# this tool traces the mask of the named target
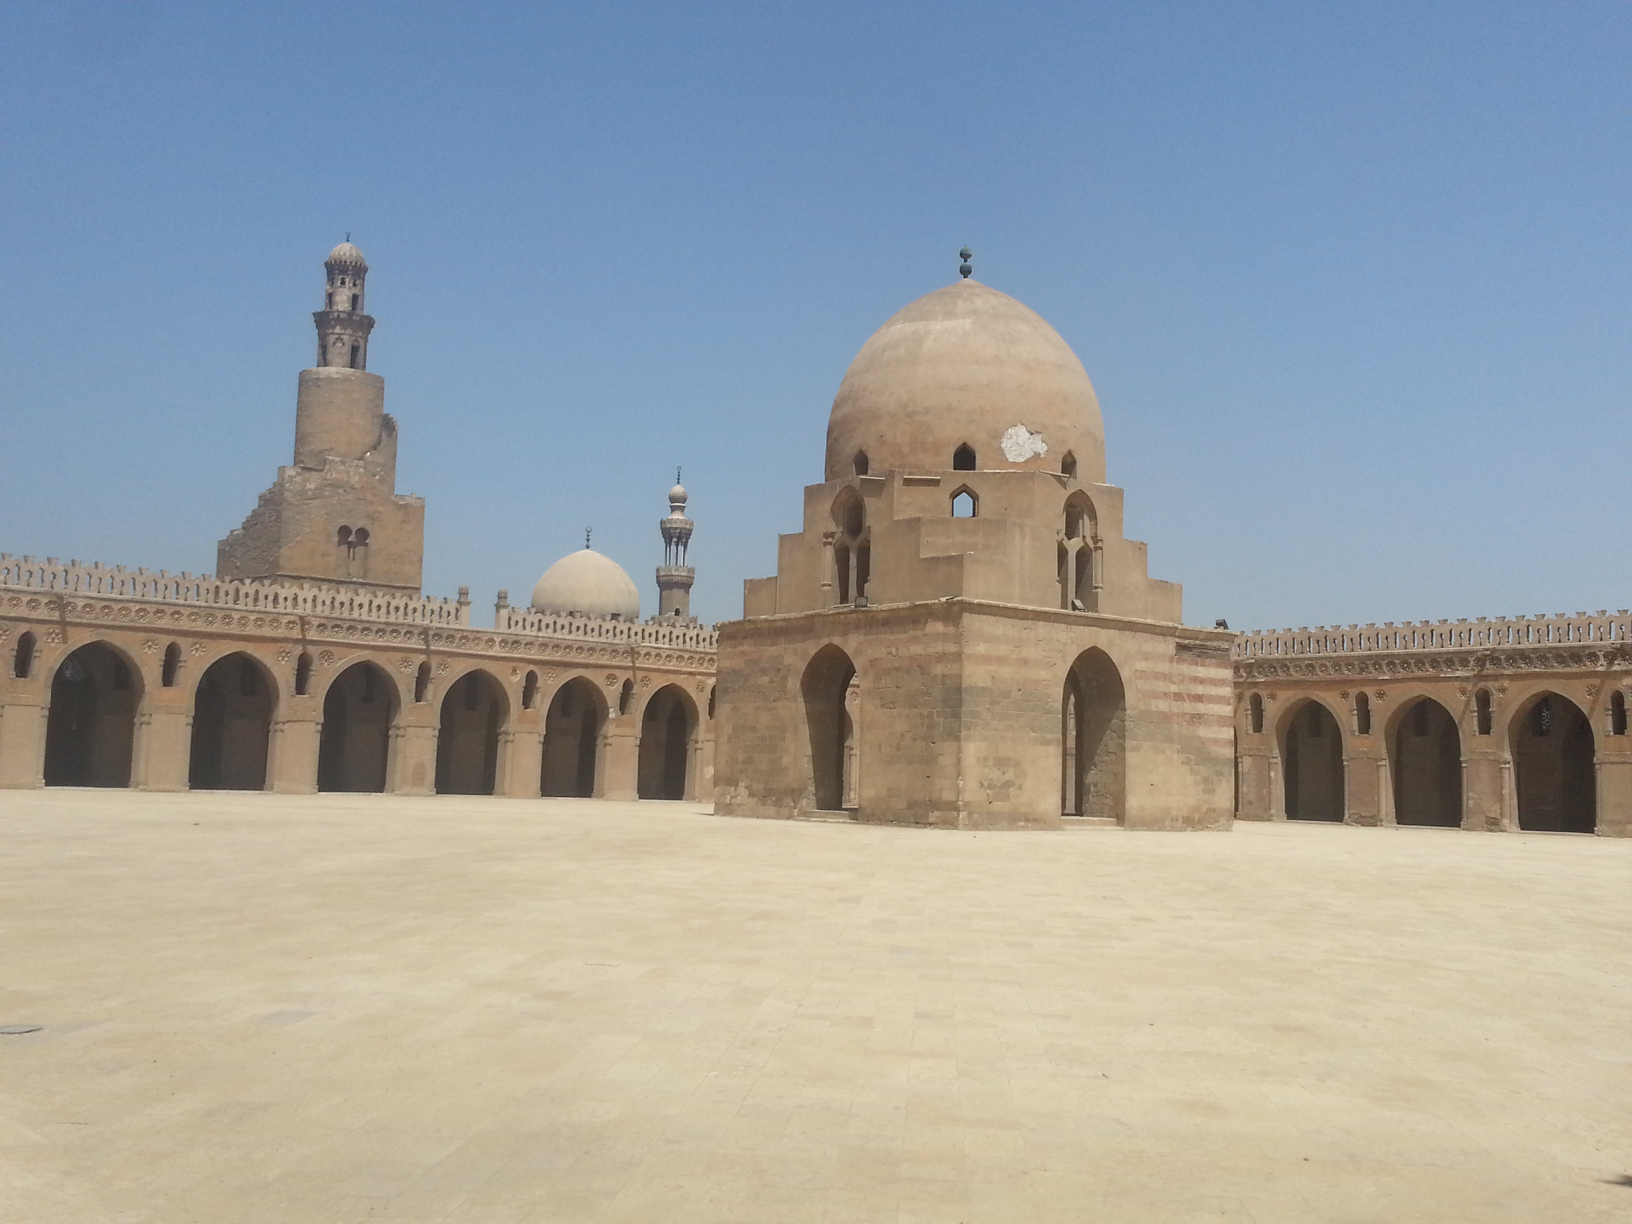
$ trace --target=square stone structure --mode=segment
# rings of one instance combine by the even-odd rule
[[[746,583],[744,618],[719,627],[716,805],[724,813],[767,818],[833,811],[863,821],[965,828],[1055,828],[1073,820],[1151,829],[1228,827],[1234,806],[1230,632],[1182,626],[1180,587],[1148,577],[1144,544],[1123,538],[1122,491],[1105,483],[1103,430],[1097,400],[1081,362],[1047,322],[1012,298],[969,279],[909,304],[867,342],[845,376],[830,417],[824,482],[805,489],[803,531],[780,539],[778,574]]]

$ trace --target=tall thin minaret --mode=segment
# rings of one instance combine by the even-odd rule
[[[677,619],[690,620],[689,598],[696,571],[686,564],[689,543],[695,524],[684,514],[688,498],[687,490],[679,483],[680,471],[677,467],[676,483],[669,492],[670,514],[660,521],[660,529],[665,545],[665,562],[657,568],[657,581],[659,589],[659,617],[664,620]]]
[[[368,268],[362,252],[350,242],[348,233],[347,240],[333,249],[325,261],[327,276],[325,308],[313,315],[318,334],[318,367],[337,367],[366,370],[367,342],[375,320],[366,314],[364,289]]]

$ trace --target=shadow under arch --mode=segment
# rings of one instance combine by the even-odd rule
[[[846,774],[854,770],[854,727],[846,709],[846,695],[858,672],[849,655],[837,645],[828,644],[815,653],[805,668],[801,680],[801,690],[808,729],[811,773],[810,792],[814,810],[831,811],[844,810],[847,789]]]
[[[654,692],[643,708],[640,725],[637,772],[637,796],[642,799],[680,800],[687,797],[692,750],[699,722],[696,706],[688,693],[678,685],[668,684]]]
[[[137,711],[143,694],[140,672],[126,654],[104,641],[80,645],[59,663],[51,680],[44,761],[44,785],[120,788],[130,786]]]
[[[500,736],[509,715],[509,701],[501,683],[486,670],[478,668],[464,673],[449,686],[439,707],[435,784],[437,794],[492,795],[496,787]]]
[[[1424,696],[1407,700],[1392,714],[1385,741],[1392,782],[1396,824],[1460,828],[1463,808],[1461,735],[1455,719],[1442,703],[1431,697]]]
[[[1063,686],[1061,732],[1062,754],[1061,812],[1063,817],[1092,818],[1124,824],[1126,812],[1126,702],[1124,686],[1116,665],[1104,651],[1096,647],[1081,652],[1068,670]]]
[[[1589,718],[1573,701],[1554,691],[1544,691],[1534,695],[1517,709],[1509,726],[1510,747],[1514,764],[1518,822],[1521,830],[1590,833],[1596,832],[1596,790],[1595,741]]]
[[[363,793],[386,791],[391,734],[398,710],[398,689],[387,672],[374,662],[364,660],[347,667],[329,685],[324,697],[322,730],[320,736],[317,783],[319,791]]]
[[[214,661],[203,673],[195,690],[189,757],[189,788],[197,790],[265,790],[271,729],[277,696],[276,681],[264,665],[245,652],[233,652]]]
[[[1278,737],[1283,773],[1285,812],[1288,819],[1339,822],[1346,818],[1342,734],[1337,718],[1322,703],[1311,698],[1292,705],[1280,724]]]
[[[606,721],[607,707],[598,687],[589,679],[579,676],[569,680],[553,695],[546,713],[539,793],[549,797],[593,797],[597,792],[601,733]]]

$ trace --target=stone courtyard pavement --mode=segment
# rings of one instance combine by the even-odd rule
[[[354,1221],[931,1222],[1159,1221],[1582,1222],[1632,1218],[1632,843],[1563,836],[1242,824],[1232,833],[957,833],[721,819],[694,805],[371,796],[163,795],[0,791],[0,1024],[40,1023],[40,1033],[0,1037],[0,1220],[17,1224],[350,1224]]]

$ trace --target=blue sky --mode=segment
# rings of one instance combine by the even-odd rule
[[[955,278],[958,247],[973,245],[978,277],[1043,313],[1083,358],[1105,410],[1111,481],[1126,488],[1128,533],[1148,542],[1152,574],[1186,584],[1186,621],[1250,627],[1612,608],[1632,603],[1632,363],[1627,338],[1632,207],[1632,9],[1621,3],[554,5],[15,3],[0,8],[0,549],[201,571],[290,455],[296,371],[310,363],[324,253],[349,230],[370,259],[371,356],[403,433],[398,489],[427,497],[426,590],[523,599],[546,564],[580,545],[585,525],[654,600],[664,494],[678,463],[693,494],[697,612],[710,621],[739,615],[741,579],[774,572],[776,534],[799,528],[800,487],[820,479],[826,414],[846,365],[870,332],[904,303]]]

